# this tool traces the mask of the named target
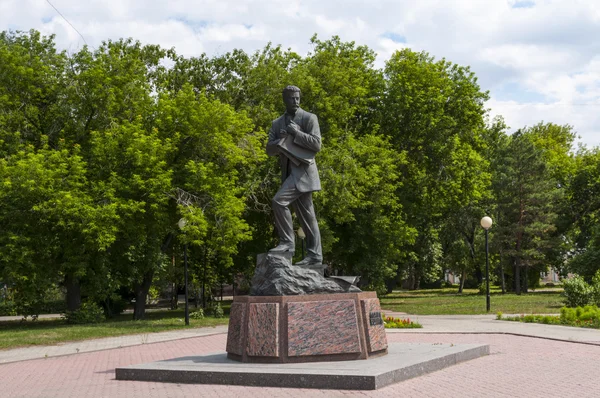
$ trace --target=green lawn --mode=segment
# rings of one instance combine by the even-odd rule
[[[396,291],[386,296],[380,297],[381,307],[385,310],[404,312],[416,315],[441,315],[464,314],[486,314],[486,296],[477,294],[477,289],[465,289],[463,294],[457,294],[457,287],[449,289],[426,289],[414,291]],[[560,291],[551,291],[539,290],[518,296],[512,292],[502,295],[498,289],[492,289],[491,294],[491,313],[502,312],[506,314],[530,314],[534,313],[543,314],[558,314],[563,305]]]
[[[182,308],[177,310],[164,310],[146,313],[146,320],[133,322],[131,314],[123,314],[104,323],[79,325],[70,325],[60,319],[40,319],[36,321],[8,321],[0,322],[0,349],[7,349],[35,345],[50,345],[63,342],[124,335],[152,333],[186,328],[184,321],[184,312]],[[228,308],[224,307],[226,318],[213,318],[208,316],[201,320],[191,319],[189,328],[223,325],[228,323]],[[190,312],[195,310],[191,305]]]
[[[123,314],[114,319],[100,324],[70,325],[59,319],[31,321],[10,321],[0,322],[0,350],[35,345],[50,345],[64,342],[132,334],[145,334],[186,328],[183,309],[147,312],[147,319],[143,321],[132,321],[132,314]],[[479,314],[485,314],[485,296],[477,294],[475,289],[467,289],[460,296],[455,288],[450,289],[426,289],[415,291],[398,291],[380,298],[383,310],[405,312],[416,315]],[[547,291],[541,290],[520,296],[510,293],[503,295],[495,288],[491,296],[491,312],[509,314],[558,314],[562,305],[561,291]],[[226,317],[218,319],[208,316],[200,320],[190,319],[190,328],[199,327],[207,327],[227,324],[230,302],[225,302],[223,306]],[[195,311],[192,305],[190,312]]]

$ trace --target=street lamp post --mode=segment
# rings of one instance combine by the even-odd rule
[[[297,231],[296,230],[297,235],[301,240],[302,254],[302,258],[304,258],[304,240],[306,237],[306,236],[302,228],[303,227],[299,227]]]
[[[184,275],[185,307],[185,325],[189,327],[189,320],[188,287],[188,272],[187,249],[187,242],[184,242]],[[179,229],[183,230],[188,221],[184,218],[181,218],[178,223]]]
[[[486,261],[486,308],[487,312],[490,312],[490,297],[489,274],[489,259],[488,236],[488,229],[492,226],[493,220],[488,216],[484,216],[480,222],[481,226],[485,229],[485,239]]]

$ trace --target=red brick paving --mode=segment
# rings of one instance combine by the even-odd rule
[[[409,380],[375,391],[345,391],[221,386],[217,385],[193,385],[147,382],[117,381],[113,372],[116,367],[184,356],[202,354],[224,350],[227,335],[217,335],[43,359],[18,362],[0,365],[0,398],[23,397],[110,397],[146,398],[159,397],[227,397],[243,398],[288,397],[436,397],[561,397],[600,397],[600,346],[594,346],[532,338],[503,335],[451,334],[388,334],[389,342],[474,343],[490,343],[491,355],[456,365],[434,373]]]

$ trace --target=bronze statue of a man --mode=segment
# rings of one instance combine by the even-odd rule
[[[300,89],[295,86],[287,86],[283,91],[283,100],[287,109],[283,115],[272,122],[266,150],[269,156],[279,156],[281,171],[282,184],[272,201],[272,205],[275,218],[275,226],[279,236],[279,245],[269,252],[294,252],[295,244],[292,216],[289,207],[293,206],[297,217],[306,236],[307,256],[295,265],[304,266],[322,263],[322,253],[320,233],[312,201],[312,192],[321,190],[320,180],[314,156],[321,148],[321,136],[317,116],[299,108],[300,100]],[[294,150],[282,149],[282,143],[286,141],[293,148],[297,149],[301,159],[294,156]]]

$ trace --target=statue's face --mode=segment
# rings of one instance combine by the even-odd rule
[[[299,107],[300,101],[300,93],[298,92],[288,92],[284,97],[284,101],[286,108],[287,111],[291,113],[295,113]]]

